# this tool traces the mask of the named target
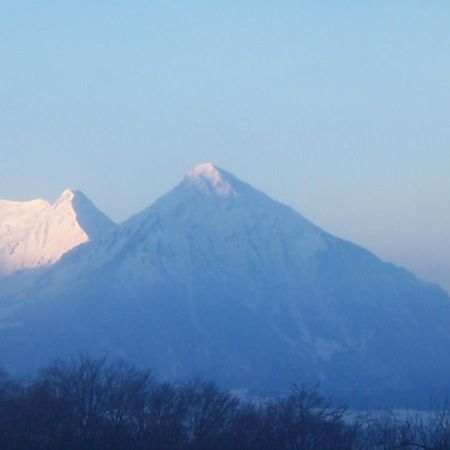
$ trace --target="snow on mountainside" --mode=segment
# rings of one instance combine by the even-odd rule
[[[324,389],[352,399],[367,396],[381,398],[381,393],[423,390],[426,386],[442,389],[450,387],[450,298],[438,287],[421,281],[405,270],[381,261],[365,249],[326,233],[293,210],[211,164],[202,164],[189,172],[179,185],[145,210],[119,225],[114,231],[69,252],[57,263],[41,273],[19,274],[0,283],[0,363],[18,371],[33,369],[54,358],[84,351],[91,354],[125,358],[142,367],[151,368],[156,376],[167,380],[198,375],[232,388],[248,388],[272,393],[285,390],[293,383],[321,383]],[[14,285],[21,285],[20,292],[14,294]]]
[[[177,283],[191,275],[187,270],[197,259],[203,263],[213,258],[212,264],[227,260],[234,261],[232,265],[247,263],[241,259],[250,254],[256,267],[263,262],[269,271],[283,272],[291,270],[282,256],[285,251],[295,252],[295,258],[300,258],[297,262],[305,266],[309,257],[316,251],[324,247],[323,232],[290,208],[275,201],[223,170],[209,163],[196,166],[187,174],[180,184],[149,207],[118,226],[117,232],[94,243],[88,249],[72,252],[52,275],[62,272],[64,276],[77,278],[114,262],[116,271],[125,266],[123,270],[133,272],[133,277],[142,276],[141,282],[145,284],[161,270],[160,264],[165,256],[162,252],[170,251],[172,256],[161,277],[171,275]],[[283,243],[276,239],[278,234],[283,238],[298,237],[292,249],[282,248]],[[251,273],[243,271],[240,277],[248,277]],[[70,265],[70,271],[64,271]],[[246,270],[250,267],[240,267]]]
[[[21,269],[29,269],[52,264],[59,260],[63,254],[82,243],[97,238],[103,233],[111,230],[114,226],[113,222],[100,212],[81,192],[66,190],[54,204],[40,199],[24,202],[16,202],[4,200],[0,200],[0,276],[4,276]]]

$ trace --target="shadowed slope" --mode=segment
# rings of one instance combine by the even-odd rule
[[[0,353],[7,364],[24,369],[24,354],[28,368],[37,366],[55,356],[83,350],[95,354],[109,353],[151,368],[157,376],[167,379],[196,375],[216,380],[228,387],[274,392],[295,382],[322,383],[325,389],[338,393],[364,396],[373,393],[421,389],[425,386],[447,388],[450,377],[450,335],[447,324],[450,318],[450,300],[439,287],[422,282],[405,270],[383,262],[366,250],[330,235],[312,224],[294,211],[210,164],[203,164],[191,170],[180,184],[154,204],[98,240],[75,249],[49,270],[33,279],[33,288],[21,293],[20,307],[2,315]],[[8,304],[15,304],[14,296],[9,295]]]

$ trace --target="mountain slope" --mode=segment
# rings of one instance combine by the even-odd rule
[[[51,264],[57,261],[65,253],[80,244],[90,239],[97,239],[103,232],[111,231],[114,226],[113,222],[98,210],[81,192],[66,190],[53,205],[44,200],[39,199],[27,202],[15,202],[0,200],[0,276],[4,276],[18,270],[34,268]]]
[[[295,383],[321,383],[326,390],[343,395],[380,397],[381,393],[422,390],[427,387],[447,388],[450,377],[450,333],[448,328],[450,301],[446,293],[438,287],[421,281],[405,270],[383,262],[362,248],[334,237],[318,228],[294,211],[210,164],[204,164],[193,169],[179,185],[147,209],[117,227],[115,231],[71,251],[44,273],[19,275],[0,287],[0,354],[5,365],[23,370],[33,368],[54,357],[80,351],[123,357],[141,366],[150,367],[158,377],[169,379],[198,375],[233,388],[249,388],[262,392],[279,392]],[[19,293],[10,287],[21,284]]]

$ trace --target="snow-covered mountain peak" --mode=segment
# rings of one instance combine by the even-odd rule
[[[22,202],[13,202],[5,200],[0,200],[0,277],[22,269],[27,269],[54,263],[66,252],[86,241],[97,238],[103,233],[111,230],[114,226],[113,222],[103,214],[80,192],[66,189],[53,205],[42,199]]]
[[[217,179],[221,178],[220,170],[213,163],[207,162],[205,163],[199,164],[194,167],[188,172],[187,176],[190,177],[201,176],[206,177],[212,179]]]
[[[179,379],[199,376],[235,388],[261,388],[267,397],[272,389],[282,389],[297,382],[313,385],[318,382],[338,394],[349,393],[354,399],[369,392],[379,398],[380,389],[390,393],[396,389],[406,398],[404,390],[443,385],[442,393],[449,389],[450,299],[442,290],[420,281],[404,270],[381,261],[364,249],[326,233],[289,208],[212,164],[203,164],[193,168],[179,184],[152,205],[97,240],[94,235],[112,226],[82,193],[68,190],[52,205],[44,201],[17,203],[0,202],[0,275],[22,268],[49,265],[74,246],[79,246],[47,270],[15,275],[0,282],[0,363],[7,367],[33,369],[55,358],[85,352],[94,355],[111,354],[154,369],[158,379]],[[89,239],[94,241],[87,245],[79,245]]]
[[[71,199],[75,195],[75,191],[73,189],[69,188],[68,188],[64,190],[60,196],[60,199]]]
[[[204,163],[196,166],[191,170],[189,171],[184,180],[184,183],[194,186],[199,191],[204,194],[211,196],[212,195],[220,197],[234,197],[240,194],[233,182],[234,177],[211,163]]]
[[[53,209],[59,209],[63,208],[73,213],[77,214],[77,209],[81,206],[87,204],[93,205],[90,201],[81,191],[70,189],[66,189],[58,198],[53,205],[51,205]]]
[[[68,210],[72,210],[73,209],[73,205],[72,204],[74,199],[76,195],[76,192],[71,189],[67,189],[63,191],[63,192],[58,198],[55,202],[55,203],[51,205],[54,209],[58,208],[59,209],[64,208]]]

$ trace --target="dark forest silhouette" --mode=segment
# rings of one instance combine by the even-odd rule
[[[104,360],[96,360],[81,356],[68,362],[57,362],[41,370],[36,377],[27,381],[14,380],[4,372],[0,372],[0,450],[275,450],[428,449],[450,449],[450,418],[446,406],[426,420],[418,418],[398,419],[394,415],[349,417],[345,408],[333,406],[331,401],[322,396],[317,389],[294,387],[289,395],[257,403],[244,400],[207,382],[193,381],[179,384],[159,383],[148,374],[123,363],[110,364]]]

